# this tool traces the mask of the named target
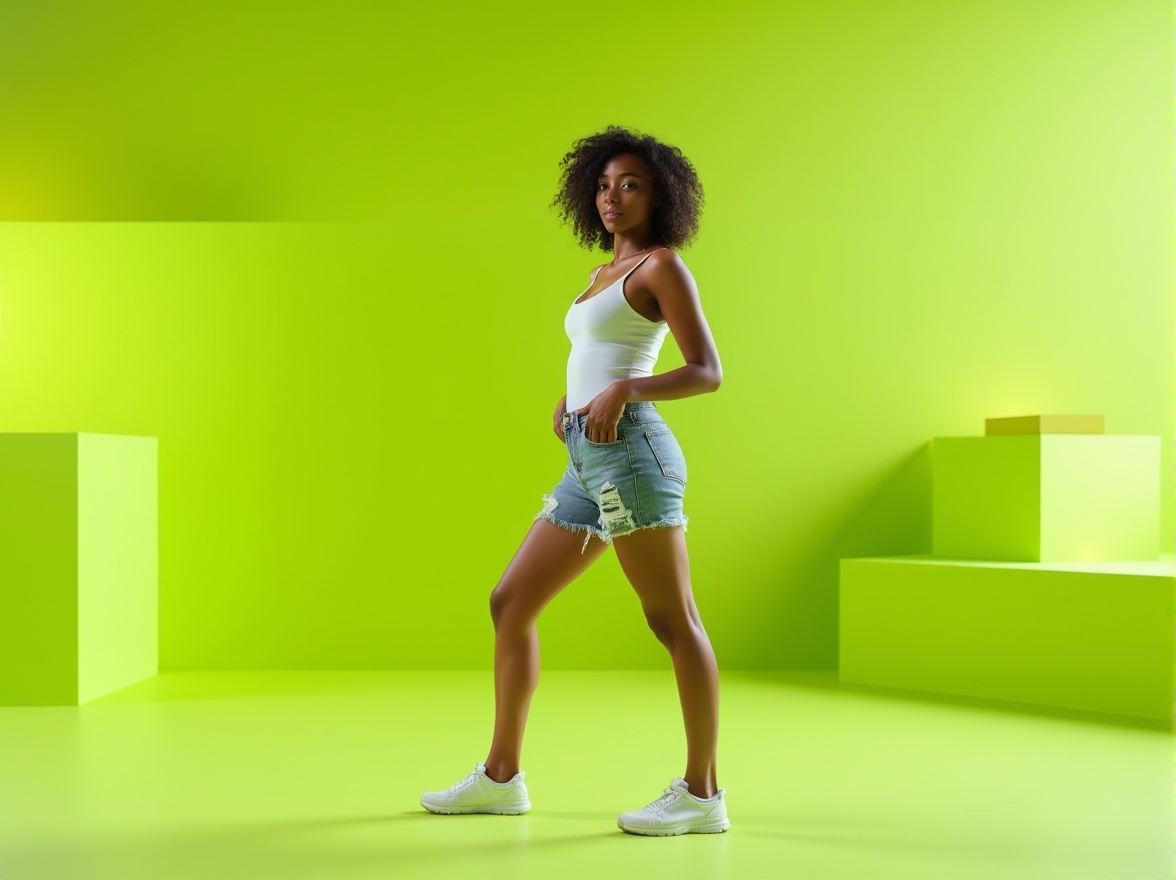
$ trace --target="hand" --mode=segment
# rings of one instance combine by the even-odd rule
[[[595,397],[584,407],[575,412],[586,415],[585,436],[591,443],[609,443],[617,441],[617,425],[623,413],[625,404],[629,401],[628,391],[623,380],[613,383]]]
[[[560,399],[553,415],[553,430],[561,442],[566,443],[562,422],[563,417],[566,411],[566,395]]]

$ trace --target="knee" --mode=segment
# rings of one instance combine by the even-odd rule
[[[494,588],[490,594],[489,599],[490,616],[496,629],[503,618],[509,604],[508,594],[501,583]]]
[[[491,593],[489,599],[490,614],[496,630],[505,623],[510,624],[519,620],[524,611],[523,606],[516,591],[512,590],[506,582],[500,582]]]
[[[701,622],[692,614],[685,609],[656,609],[646,608],[644,611],[648,626],[658,640],[668,649],[672,650],[676,641],[684,637],[689,637],[695,627],[701,627]]]

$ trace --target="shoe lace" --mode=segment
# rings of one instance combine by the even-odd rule
[[[678,791],[671,787],[667,787],[663,795],[646,806],[645,810],[655,814],[661,814],[674,802],[678,799]]]
[[[470,774],[466,777],[448,788],[446,791],[447,794],[454,794],[472,785],[477,781],[478,777],[477,772]]]

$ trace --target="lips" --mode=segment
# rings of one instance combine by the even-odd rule
[[[620,216],[622,212],[612,211],[606,211],[603,216],[607,219],[613,219],[618,216]]]

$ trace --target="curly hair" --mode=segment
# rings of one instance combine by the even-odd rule
[[[596,245],[606,252],[612,251],[614,235],[605,228],[596,207],[596,189],[599,176],[609,160],[620,154],[634,154],[644,160],[653,173],[653,186],[660,199],[652,214],[652,226],[655,237],[664,245],[679,247],[689,244],[696,236],[704,199],[702,187],[694,167],[678,148],[661,142],[653,137],[623,127],[610,125],[602,132],[577,140],[560,162],[561,172],[560,187],[550,206],[558,209],[562,222],[570,222],[581,245],[590,249]]]

